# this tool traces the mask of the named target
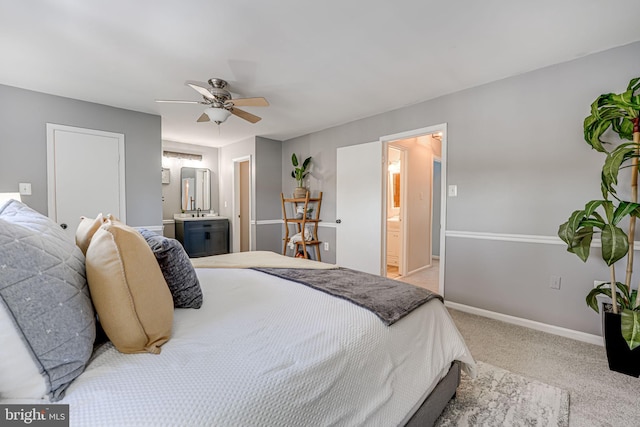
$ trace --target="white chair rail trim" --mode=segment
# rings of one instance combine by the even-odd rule
[[[278,224],[282,224],[285,222],[281,219],[274,219],[272,220],[252,220],[251,223],[253,225],[261,225]],[[317,227],[332,228],[337,228],[337,224],[334,222],[319,222]],[[311,224],[313,223],[308,223]]]
[[[444,233],[446,237],[461,238],[488,240],[504,241],[526,243],[545,244],[560,245],[564,246],[566,245],[558,236],[530,235],[494,233],[488,232],[476,232],[452,230],[448,230]],[[601,247],[601,240],[594,238],[591,245],[593,247]],[[636,251],[640,250],[640,242],[636,241],[634,245],[634,250]]]

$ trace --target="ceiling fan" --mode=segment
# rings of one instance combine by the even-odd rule
[[[212,78],[208,80],[210,87],[206,88],[202,86],[191,83],[187,83],[188,86],[195,90],[203,96],[203,101],[169,100],[155,100],[160,103],[202,104],[207,106],[204,112],[197,120],[197,122],[205,122],[212,121],[219,125],[224,122],[232,114],[246,120],[251,123],[257,123],[262,118],[236,107],[241,106],[268,106],[269,104],[265,98],[261,97],[232,99],[231,93],[226,89],[227,83],[224,79]]]

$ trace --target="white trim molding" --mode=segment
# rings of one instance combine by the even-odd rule
[[[481,316],[532,329],[572,339],[596,345],[603,346],[603,340],[602,336],[582,332],[557,326],[495,312],[449,301],[445,301],[445,306],[454,309],[464,312]]]
[[[282,224],[285,222],[281,219],[273,219],[271,220],[252,220],[251,223],[253,225],[259,225],[278,224]],[[317,227],[332,228],[337,228],[337,224],[334,222],[319,222]]]
[[[334,222],[319,222],[318,225],[318,227],[329,228],[338,228],[336,227],[339,225]]]
[[[470,239],[491,240],[516,242],[529,243],[545,244],[566,245],[559,237],[555,236],[529,235],[496,233],[486,232],[473,232],[467,231],[447,230],[445,233],[446,237],[466,238]],[[596,241],[594,238],[594,244]]]
[[[273,220],[251,220],[251,225],[263,225],[278,224],[282,224],[285,222],[281,219],[277,219]]]
[[[531,235],[511,234],[484,232],[476,232],[452,230],[448,230],[444,233],[446,237],[463,238],[485,240],[504,241],[524,243],[547,244],[567,246],[558,236]],[[601,247],[601,240],[594,238],[591,245],[593,247]],[[640,242],[636,241],[634,245],[634,251],[640,251]]]

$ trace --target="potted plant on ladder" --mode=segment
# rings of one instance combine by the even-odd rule
[[[295,153],[293,153],[291,158],[294,169],[291,173],[291,176],[297,181],[297,186],[294,191],[294,198],[303,198],[306,196],[307,190],[304,185],[304,179],[308,176],[309,172],[307,170],[311,162],[311,157],[306,158],[300,166],[297,157]]]
[[[583,209],[574,211],[566,222],[559,227],[558,235],[567,245],[567,250],[586,262],[590,254],[590,248],[594,234],[600,234],[603,259],[609,268],[610,280],[599,285],[590,291],[586,298],[588,306],[599,312],[597,296],[604,295],[611,298],[610,310],[603,310],[603,332],[610,369],[630,375],[640,377],[640,300],[637,287],[633,289],[632,281],[636,219],[640,214],[640,205],[638,201],[638,160],[640,156],[640,77],[631,80],[625,92],[618,94],[608,93],[600,96],[591,104],[591,113],[584,121],[584,136],[587,143],[594,149],[606,155],[601,174],[601,188],[603,199],[588,202]],[[629,193],[629,200],[624,200],[617,191],[619,171],[630,168],[630,186],[619,193]],[[626,257],[625,283],[616,281],[615,264]],[[616,134],[619,141],[612,142],[603,140],[603,136],[609,139]],[[628,233],[620,226],[628,221]]]

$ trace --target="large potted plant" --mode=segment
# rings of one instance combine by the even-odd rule
[[[640,104],[640,77],[631,80],[625,92],[618,94],[608,93],[600,96],[591,104],[591,113],[584,121],[584,136],[587,143],[594,149],[606,155],[601,174],[601,188],[603,199],[588,202],[583,209],[574,211],[566,222],[559,227],[558,235],[567,245],[567,250],[586,262],[590,254],[590,248],[594,235],[600,234],[602,258],[609,267],[610,281],[599,285],[590,291],[586,298],[588,306],[599,312],[597,297],[603,295],[612,299],[603,315],[603,332],[610,369],[635,376],[640,376],[640,298],[636,298],[639,290],[632,287],[636,217],[640,216],[640,205],[638,201],[638,159],[640,155],[640,132],[639,128]],[[618,193],[618,175],[622,169],[630,169],[630,186],[619,193],[628,194],[629,201]],[[626,257],[625,283],[616,281],[615,265]],[[628,232],[624,231],[621,226],[628,221]]]
[[[304,185],[304,179],[308,176],[309,172],[307,170],[310,165],[311,161],[311,157],[306,158],[300,166],[298,159],[295,153],[293,153],[291,158],[294,169],[291,173],[291,176],[297,181],[297,186],[294,190],[294,198],[305,198],[307,190]]]

